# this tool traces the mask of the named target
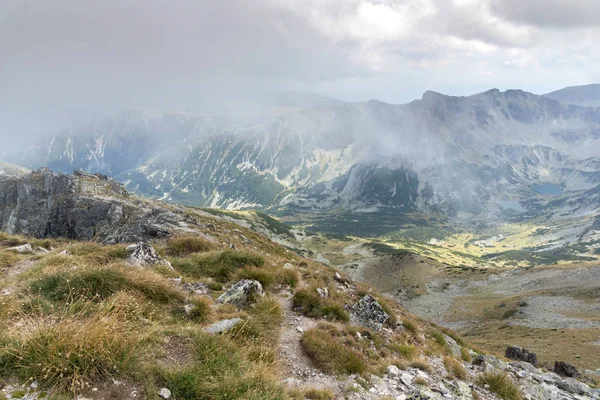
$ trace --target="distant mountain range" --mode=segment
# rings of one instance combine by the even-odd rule
[[[567,104],[575,98],[592,100],[595,86],[584,90],[569,88],[542,97],[515,89],[504,92],[493,90],[467,97],[453,97],[427,91],[421,99],[404,105],[392,105],[377,101],[346,103],[311,95],[283,97],[272,101],[275,107],[294,106],[297,110],[273,114],[265,120],[237,119],[215,114],[127,112],[95,123],[62,131],[42,143],[37,143],[12,161],[32,168],[46,165],[55,170],[68,172],[76,168],[108,174],[125,183],[128,189],[142,195],[190,205],[230,208],[259,208],[282,214],[349,212],[366,215],[395,215],[393,221],[414,213],[432,214],[456,221],[524,220],[538,217],[569,218],[575,215],[597,215],[599,205],[589,200],[600,188],[600,109]],[[581,228],[581,234],[591,222]]]
[[[587,107],[600,107],[600,84],[590,84],[592,85],[575,86],[566,88],[546,94],[545,96],[552,99],[568,104]]]

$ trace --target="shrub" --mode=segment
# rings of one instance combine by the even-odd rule
[[[183,300],[184,295],[171,284],[158,275],[150,271],[129,268],[116,265],[107,265],[109,266],[80,268],[68,271],[61,270],[44,276],[32,282],[30,286],[31,290],[38,293],[51,301],[79,300],[79,299],[99,301],[105,299],[122,290],[132,290],[142,293],[146,298],[163,303]]]
[[[210,252],[199,254],[194,254],[185,258],[175,259],[171,262],[175,268],[183,273],[193,277],[201,278],[202,277],[211,277],[219,282],[223,283],[228,281],[236,270],[248,266],[253,266],[258,267],[264,265],[264,260],[261,256],[246,252],[231,250],[230,249],[219,252]]]
[[[496,373],[484,373],[477,379],[477,383],[481,386],[488,385],[490,391],[496,394],[504,400],[521,400],[522,397],[518,387],[516,385],[505,373],[500,372]]]
[[[467,371],[461,363],[455,359],[451,357],[444,357],[444,365],[449,374],[455,378],[461,380],[465,380],[467,377]]]
[[[103,317],[83,321],[77,320],[62,320],[57,324],[48,326],[46,321],[41,321],[30,334],[10,340],[0,341],[0,354],[9,355],[0,357],[0,367],[8,372],[14,373],[23,379],[34,380],[45,386],[50,386],[60,390],[75,392],[84,388],[85,383],[91,380],[103,380],[115,377],[132,370],[135,365],[135,357],[140,338],[134,332],[125,330],[122,324],[110,318]]]
[[[300,289],[295,293],[292,302],[293,307],[305,315],[314,318],[323,318],[334,321],[334,320],[349,321],[349,317],[348,313],[341,305],[336,303],[330,298],[325,299],[320,297],[315,288]]]
[[[346,347],[327,331],[319,328],[314,328],[305,332],[301,338],[301,345],[306,353],[316,364],[319,368],[328,373],[340,373],[344,374],[361,373],[365,372],[367,368],[367,364],[364,358],[359,354],[353,350]]]
[[[166,255],[176,257],[182,257],[193,253],[206,252],[214,249],[215,245],[207,239],[200,237],[176,237],[168,240],[165,251]]]

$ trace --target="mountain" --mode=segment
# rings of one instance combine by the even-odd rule
[[[1,397],[8,399],[24,398],[129,399],[326,399],[373,400],[382,398],[484,400],[528,398],[532,400],[598,398],[600,391],[589,386],[573,365],[557,362],[553,374],[538,368],[564,356],[574,357],[578,365],[593,365],[597,359],[595,351],[582,352],[587,344],[561,327],[550,351],[537,355],[519,347],[504,345],[510,325],[502,325],[502,352],[515,362],[507,363],[487,349],[485,343],[474,348],[457,333],[415,316],[390,298],[332,268],[296,254],[263,234],[265,230],[293,241],[291,229],[268,216],[247,212],[231,212],[184,207],[136,197],[106,176],[80,172],[68,176],[43,169],[21,177],[0,176],[0,228],[11,233],[0,232],[0,326]],[[534,343],[548,331],[528,329],[524,338],[510,337],[510,341],[531,339]],[[400,271],[412,261],[390,256]],[[515,308],[513,298],[499,311],[505,314]]]
[[[575,86],[569,87],[546,94],[545,97],[569,104],[586,107],[600,107],[600,84],[589,84],[591,85]]]
[[[1,175],[5,175],[18,176],[23,175],[29,172],[26,168],[20,167],[16,165],[11,164],[0,161],[0,177]]]
[[[500,223],[551,219],[564,221],[600,212],[597,207],[579,212],[568,202],[554,201],[568,198],[575,199],[600,185],[600,109],[579,107],[518,90],[490,91],[466,97],[453,97],[427,91],[421,99],[400,106],[375,101],[323,105],[272,116],[265,120],[241,119],[215,114],[129,112],[90,125],[60,132],[43,143],[30,147],[18,161],[34,168],[43,164],[64,173],[76,168],[108,174],[125,184],[128,190],[149,197],[189,205],[232,209],[259,208],[324,230],[370,237],[391,233],[404,226],[424,225],[431,216],[450,224],[493,225]],[[564,238],[579,237],[593,222],[586,216],[586,221]]]

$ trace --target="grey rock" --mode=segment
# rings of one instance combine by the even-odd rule
[[[12,247],[6,250],[13,251],[19,253],[33,252],[33,250],[32,246],[28,243],[23,245]]]
[[[396,378],[400,376],[402,372],[396,365],[391,365],[387,367],[386,371],[387,375],[391,378]]]
[[[319,295],[321,298],[325,298],[329,297],[329,292],[327,288],[317,288],[316,290]]]
[[[169,389],[165,388],[161,388],[159,392],[159,396],[164,399],[169,399],[171,396],[171,392]]]
[[[447,335],[444,335],[444,338],[447,345],[450,350],[455,357],[460,357],[461,355],[461,346],[451,337]]]
[[[390,317],[376,300],[371,295],[366,295],[350,308],[351,321],[360,324],[376,331],[380,331],[384,323],[388,321]]]
[[[156,251],[152,246],[144,242],[140,242],[135,245],[128,246],[126,250],[132,252],[128,258],[128,263],[133,266],[140,267],[145,267],[157,265],[161,265],[173,269],[170,262],[160,257]]]
[[[232,329],[244,320],[240,318],[233,318],[231,319],[227,319],[219,321],[208,326],[204,328],[204,332],[212,334],[216,334],[228,331]]]
[[[576,378],[581,376],[581,374],[574,366],[562,361],[556,361],[553,370],[553,372],[560,376],[565,377],[572,377]]]
[[[264,291],[260,282],[253,280],[245,279],[238,282],[225,292],[219,296],[216,300],[217,303],[226,304],[232,304],[241,307],[249,303],[252,297],[256,295],[260,296],[264,296]]]
[[[65,249],[63,250],[59,253],[58,254],[63,256],[67,256],[72,254],[69,250]]]
[[[182,288],[187,291],[198,295],[205,295],[211,292],[210,291],[210,290],[206,284],[200,281],[196,282],[187,282],[182,284]]]
[[[505,353],[505,357],[514,360],[527,362],[533,365],[533,366],[537,366],[537,362],[538,363],[536,354],[531,352],[524,348],[513,346],[511,346],[506,349]]]
[[[583,395],[590,391],[590,387],[587,385],[573,378],[566,378],[558,382],[558,387],[570,393]]]
[[[164,207],[160,207],[149,202],[131,197],[121,184],[103,176],[78,172],[74,175],[57,174],[43,168],[24,176],[0,175],[0,230],[13,234],[21,234],[38,238],[59,237],[82,240],[98,240],[104,243],[135,242],[168,236],[172,230],[181,230],[179,223],[185,219],[184,215],[177,214]]]

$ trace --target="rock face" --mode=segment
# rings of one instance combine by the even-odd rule
[[[381,330],[383,325],[390,317],[376,300],[371,295],[366,295],[358,302],[350,308],[351,321],[365,326],[376,331]]]
[[[160,265],[165,266],[173,270],[173,268],[170,262],[160,257],[154,248],[150,245],[144,242],[137,243],[139,244],[128,246],[127,250],[131,252],[130,256],[128,258],[128,263],[133,266],[140,267],[146,267],[156,265]]]
[[[526,349],[514,346],[506,348],[505,356],[510,359],[514,360],[527,362],[537,367],[537,357],[535,353],[531,353]]]
[[[86,240],[96,239],[106,243],[135,242],[169,235],[171,231],[179,228],[185,217],[170,210],[130,196],[123,186],[103,175],[88,174],[78,171],[73,176],[54,173],[46,169],[41,169],[24,176],[0,175],[0,230],[13,234],[21,234],[40,238],[61,236],[73,239]]]
[[[245,279],[236,283],[227,291],[219,296],[216,300],[217,303],[226,304],[232,304],[239,307],[247,305],[250,301],[252,297],[256,295],[260,296],[264,296],[264,291],[260,282],[253,280]]]
[[[566,377],[577,377],[581,376],[581,375],[575,367],[567,363],[560,361],[556,361],[553,370],[553,372],[561,376]]]

